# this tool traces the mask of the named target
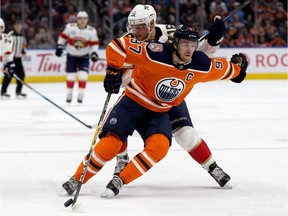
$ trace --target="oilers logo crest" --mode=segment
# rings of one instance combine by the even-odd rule
[[[166,78],[159,81],[156,86],[156,94],[157,98],[163,101],[172,101],[176,99],[183,91],[185,88],[185,84],[182,80],[172,77],[170,78]]]

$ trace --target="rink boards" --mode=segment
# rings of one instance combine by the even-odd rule
[[[233,54],[243,52],[247,57],[249,61],[249,66],[247,72],[247,79],[287,79],[288,57],[287,47],[282,48],[221,48],[215,53],[214,57],[224,57],[230,59]],[[25,69],[27,82],[64,82],[65,80],[66,54],[59,58],[60,57],[55,56],[55,50],[52,49],[46,50],[28,50],[26,55],[23,59],[23,64]],[[99,56],[102,60],[95,62],[90,61],[89,81],[102,81],[104,77],[107,64],[106,62],[105,49],[99,49]],[[0,78],[2,79],[4,73],[0,73]],[[2,72],[2,66],[0,62],[0,72]]]

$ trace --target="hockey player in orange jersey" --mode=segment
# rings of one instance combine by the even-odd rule
[[[116,156],[122,145],[126,141],[128,136],[132,134],[135,129],[139,132],[145,144],[143,151],[139,152],[117,176],[116,174],[106,187],[106,189],[101,196],[105,198],[109,198],[118,195],[124,184],[128,184],[141,176],[145,173],[157,163],[164,158],[168,151],[171,143],[172,135],[172,129],[168,113],[171,108],[180,104],[197,83],[228,79],[238,83],[243,81],[246,75],[247,61],[243,54],[236,54],[232,56],[231,61],[223,58],[210,58],[200,51],[195,51],[198,45],[199,36],[195,28],[179,25],[176,30],[173,37],[165,44],[158,42],[149,42],[151,43],[140,42],[132,38],[118,38],[111,41],[107,47],[106,52],[108,66],[104,84],[105,90],[108,92],[118,93],[121,83],[122,70],[117,68],[122,68],[125,62],[135,65],[132,79],[123,93],[107,116],[101,129],[100,140],[94,147],[83,183],[85,183],[92,177],[99,172],[105,164]],[[73,193],[81,176],[86,157],[81,162],[76,171],[73,177],[73,181],[67,181],[63,186],[69,195]]]
[[[179,146],[186,150],[188,154],[212,176],[221,187],[232,188],[230,181],[230,176],[222,170],[222,168],[218,166],[209,148],[204,139],[200,137],[197,131],[194,127],[185,101],[184,101],[179,105],[173,107],[168,113],[172,127],[172,134]],[[128,32],[123,36],[128,37],[133,37],[140,41],[147,41],[147,42],[155,40],[163,42],[167,41],[169,35],[172,36],[175,30],[175,25],[156,24],[157,16],[156,12],[151,5],[146,5],[138,4],[133,8],[128,17]],[[203,40],[199,42],[198,48],[197,50],[204,52],[207,56],[212,57],[219,47],[220,44],[223,39],[226,28],[224,23],[219,16],[215,16],[213,21],[209,23],[208,29],[210,34]],[[116,157],[116,163],[114,171],[114,175],[118,175],[129,162],[129,158],[127,150],[127,141],[122,146]],[[124,70],[122,77],[122,86],[126,86],[126,84],[130,82],[132,75],[133,69]],[[130,65],[124,64],[125,68]]]

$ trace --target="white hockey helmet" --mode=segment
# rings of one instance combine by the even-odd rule
[[[138,4],[133,8],[128,17],[128,26],[134,25],[145,24],[146,24],[147,27],[149,27],[152,20],[156,23],[156,18],[157,18],[155,9],[150,5],[146,5]]]
[[[79,11],[77,15],[77,18],[88,18],[88,16],[87,12],[83,11]]]
[[[5,24],[2,18],[0,16],[0,25],[1,31],[0,32],[3,33],[5,29]]]

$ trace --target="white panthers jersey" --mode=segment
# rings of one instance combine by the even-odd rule
[[[3,32],[0,36],[0,54],[4,63],[8,62],[13,61],[13,37],[7,34],[3,34]]]
[[[96,29],[91,26],[87,25],[86,28],[82,29],[78,27],[77,23],[70,23],[68,24],[67,24],[64,30],[60,35],[58,39],[58,44],[66,45],[66,48],[68,53],[73,56],[84,56],[90,53],[94,52],[98,52],[99,46],[99,41]]]
[[[175,33],[176,28],[174,25],[162,24],[156,24],[155,27],[156,36],[155,34],[155,40],[162,42],[160,43],[165,43],[168,39],[169,34],[172,38],[174,31]],[[220,46],[211,46],[206,39],[205,39],[200,42],[199,43],[198,50],[203,52],[210,58],[212,57],[219,47]],[[120,86],[124,87],[130,82],[132,75],[133,69],[127,69],[125,73],[123,74],[122,79],[122,85]],[[123,66],[123,68],[133,68],[133,65],[130,65],[126,63]],[[134,37],[132,33],[130,32],[127,33],[122,36],[124,37],[126,36],[130,37]]]

